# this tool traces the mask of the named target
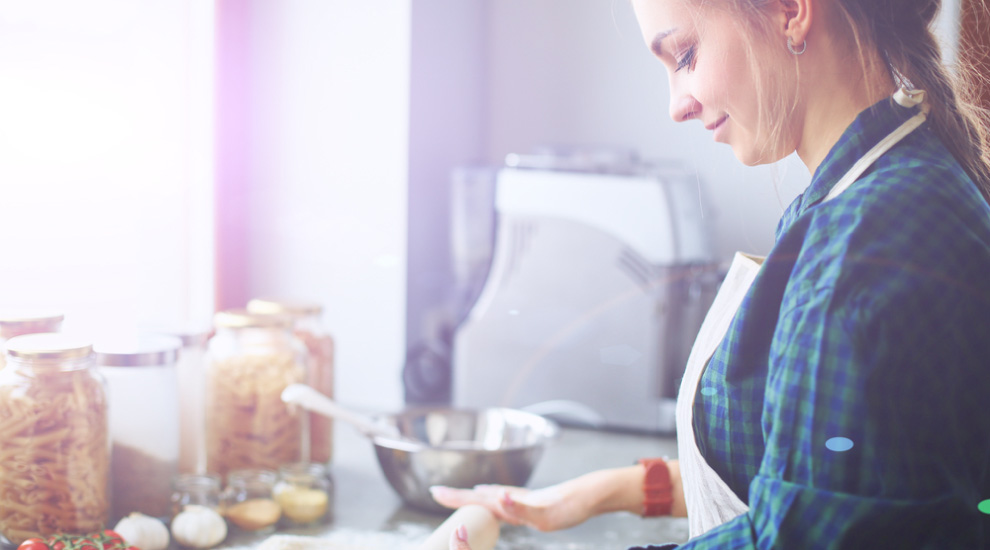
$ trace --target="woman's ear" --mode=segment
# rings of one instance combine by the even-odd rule
[[[785,37],[789,38],[795,45],[803,43],[806,39],[810,29],[814,14],[815,4],[816,0],[780,0],[780,12],[781,30]]]

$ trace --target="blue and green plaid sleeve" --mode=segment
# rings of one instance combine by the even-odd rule
[[[749,512],[679,547],[683,548],[990,548],[990,409],[990,281],[990,208],[931,132],[920,129],[882,158],[860,181],[832,202],[819,201],[857,157],[907,116],[896,107],[883,104],[862,114],[822,164],[807,192],[795,201],[782,220],[776,244],[702,378],[695,404],[695,434],[705,458],[749,507]]]

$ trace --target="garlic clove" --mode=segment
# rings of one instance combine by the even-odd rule
[[[168,529],[164,523],[156,518],[138,512],[134,512],[118,521],[114,529],[125,541],[129,546],[133,546],[143,550],[164,550],[168,547],[170,539]]]
[[[226,538],[227,532],[226,522],[220,514],[208,507],[197,505],[187,505],[183,510],[173,518],[171,526],[172,535],[176,542],[185,547],[200,549],[210,548],[219,544]]]

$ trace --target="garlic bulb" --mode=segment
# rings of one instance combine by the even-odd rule
[[[215,546],[224,540],[227,534],[227,525],[222,516],[211,508],[198,505],[187,505],[182,512],[174,517],[171,524],[172,536],[179,544],[186,547],[203,549]]]
[[[165,550],[169,544],[169,530],[162,521],[138,512],[134,512],[120,520],[113,529],[125,540],[128,545],[136,547],[142,550]]]

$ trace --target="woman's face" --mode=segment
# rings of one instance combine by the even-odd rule
[[[670,115],[676,123],[696,118],[712,133],[714,140],[731,146],[737,158],[745,164],[752,165],[774,162],[794,151],[793,131],[786,127],[772,128],[771,123],[782,124],[783,116],[770,116],[775,108],[760,99],[775,96],[780,97],[780,88],[777,83],[764,80],[771,75],[780,76],[779,66],[785,64],[776,53],[760,45],[746,46],[751,41],[741,27],[745,23],[722,9],[698,9],[694,0],[633,0],[636,15],[647,44],[667,68],[670,90]],[[759,52],[762,71],[756,75],[752,69],[751,52]],[[786,50],[782,41],[780,49]]]

